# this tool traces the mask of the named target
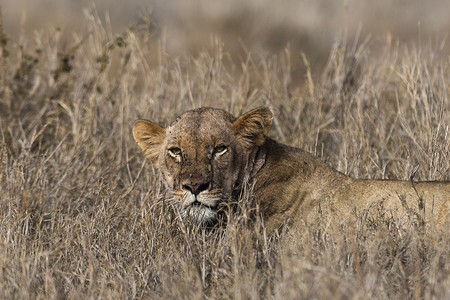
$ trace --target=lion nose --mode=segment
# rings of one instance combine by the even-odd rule
[[[183,184],[182,187],[183,189],[191,192],[192,194],[197,195],[201,192],[207,190],[209,187],[210,183],[208,182],[191,182],[187,184]]]

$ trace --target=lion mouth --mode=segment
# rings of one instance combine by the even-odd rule
[[[195,195],[191,193],[185,193],[182,199],[182,206],[185,208],[194,208],[192,207],[201,208],[207,208],[212,210],[216,210],[219,202],[215,197],[211,197],[207,195],[201,195],[203,194]]]
[[[193,202],[189,204],[190,207],[207,208],[212,210],[216,210],[217,209],[217,205],[209,205],[202,202],[201,202],[196,198]]]
[[[215,197],[211,197],[211,195],[203,194],[195,195],[191,193],[185,193],[181,201],[183,209],[182,210],[182,217],[195,220],[197,223],[204,224],[208,224],[215,223],[217,219],[218,215],[219,205],[221,201]]]

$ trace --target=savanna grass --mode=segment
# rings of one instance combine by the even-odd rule
[[[184,110],[200,106],[214,106],[226,109],[237,115],[255,106],[267,105],[276,113],[272,137],[314,153],[342,172],[358,178],[390,178],[422,180],[450,180],[449,100],[450,59],[435,46],[407,46],[391,40],[384,41],[381,53],[371,53],[369,40],[347,44],[344,40],[331,49],[328,63],[321,76],[314,76],[308,71],[303,79],[290,76],[290,57],[302,54],[285,51],[271,58],[249,57],[238,64],[224,51],[220,40],[212,39],[211,46],[197,55],[172,57],[165,53],[163,43],[154,40],[146,29],[136,28],[114,37],[92,11],[86,15],[88,34],[73,33],[73,43],[69,48],[62,43],[60,30],[38,30],[32,39],[18,39],[1,34],[0,145],[0,297],[4,299],[21,298],[76,298],[252,299],[267,298],[284,299],[415,298],[450,299],[450,232],[418,222],[413,213],[397,220],[382,211],[369,216],[365,207],[355,211],[360,221],[351,228],[320,217],[299,240],[297,253],[284,253],[282,243],[286,228],[274,236],[266,231],[258,213],[257,199],[252,199],[251,192],[243,193],[236,212],[230,213],[226,227],[213,229],[198,228],[180,219],[175,207],[164,196],[165,188],[157,171],[138,149],[130,135],[133,120],[144,117],[166,125]]]

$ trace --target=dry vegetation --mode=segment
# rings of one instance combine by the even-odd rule
[[[255,206],[250,194],[242,196],[241,214],[233,214],[225,229],[203,230],[182,222],[164,200],[164,189],[158,174],[132,140],[131,125],[135,119],[144,117],[166,125],[178,114],[190,108],[206,105],[220,107],[237,114],[259,105],[267,105],[274,110],[276,118],[271,136],[314,153],[342,172],[358,178],[391,178],[423,180],[450,180],[450,56],[438,44],[409,46],[390,40],[383,41],[380,55],[371,54],[370,41],[340,42],[331,49],[328,62],[321,76],[314,77],[307,71],[303,79],[290,77],[290,59],[302,55],[287,49],[270,58],[257,59],[250,55],[240,62],[224,51],[220,40],[212,40],[209,48],[194,56],[168,56],[164,50],[164,43],[153,43],[146,28],[136,28],[115,37],[92,13],[86,21],[90,34],[74,34],[72,47],[63,46],[60,30],[39,30],[32,39],[8,39],[2,32],[0,68],[0,298],[73,298],[256,299],[260,298],[291,299],[341,299],[358,298],[401,299],[409,298],[450,299],[450,231],[437,232],[432,224],[421,225],[411,215],[397,221],[384,214],[375,219],[361,214],[359,223],[349,228],[320,219],[303,235],[297,255],[283,253],[279,237],[271,237],[257,217],[252,223],[245,217]]]

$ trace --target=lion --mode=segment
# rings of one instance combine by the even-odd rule
[[[332,168],[313,155],[299,149],[282,144],[268,137],[272,124],[273,116],[269,108],[261,107],[250,111],[237,118],[222,109],[204,107],[184,112],[167,129],[147,120],[137,120],[133,126],[133,136],[138,145],[160,170],[164,180],[175,201],[179,205],[182,216],[192,218],[201,224],[215,224],[222,208],[233,201],[237,201],[245,185],[250,184],[253,188],[254,199],[259,207],[266,229],[270,231],[278,230],[287,224],[294,234],[301,234],[306,225],[314,221],[319,215],[340,221],[350,220],[356,210],[382,209],[399,218],[406,216],[410,210],[424,221],[443,222],[448,216],[450,197],[450,181],[417,182],[396,180],[376,180],[354,179]]]

